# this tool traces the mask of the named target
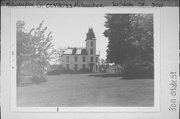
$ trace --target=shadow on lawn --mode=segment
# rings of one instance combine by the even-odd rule
[[[47,79],[43,77],[39,77],[35,76],[34,77],[30,77],[26,78],[26,81],[23,81],[23,79],[25,78],[21,77],[21,82],[20,80],[17,84],[18,87],[21,87],[34,84],[39,84],[47,81]]]
[[[91,74],[87,76],[94,77],[99,77],[103,78],[116,77],[121,77],[121,75],[119,74]]]
[[[122,80],[127,80],[140,79],[154,79],[154,77],[152,76],[127,76],[125,77],[120,74],[92,74],[91,76],[91,74],[87,76],[91,77],[95,77],[108,78],[113,77],[111,78],[116,77],[118,77]]]

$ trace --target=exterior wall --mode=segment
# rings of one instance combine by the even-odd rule
[[[67,64],[69,64],[69,69],[71,70],[75,70],[75,64],[77,64],[77,70],[79,70],[83,68],[83,64],[85,64],[85,68],[89,69],[90,71],[90,64],[92,63],[94,64],[93,67],[92,71],[95,72],[99,72],[99,57],[100,56],[96,55],[96,40],[92,39],[93,40],[89,39],[87,40],[86,41],[86,45],[87,53],[88,55],[63,55],[62,58],[62,64],[64,68],[67,68]],[[69,58],[69,62],[67,62],[66,57],[68,56]],[[91,49],[93,49],[93,54],[91,54]],[[77,62],[75,62],[75,57],[77,57]],[[83,62],[83,57],[85,57],[85,62]],[[91,62],[91,57],[93,57],[93,62]],[[92,41],[93,45],[92,47],[91,43]],[[96,58],[97,56],[97,60],[96,62]]]
[[[93,63],[94,64],[93,68],[93,72],[96,72],[96,40],[92,39],[93,40],[89,39],[87,40],[86,41],[86,47],[88,55],[88,64]],[[91,54],[91,49],[93,49],[93,54]],[[93,62],[91,62],[91,57],[93,57]],[[93,46],[91,46],[91,41],[93,44]]]
[[[64,68],[67,68],[67,64],[69,64],[69,69],[71,70],[75,70],[75,64],[77,64],[77,70],[79,70],[83,68],[83,64],[85,64],[85,68],[89,69],[88,60],[88,59],[87,55],[67,55],[63,55],[62,60],[63,60],[63,64],[62,64]],[[69,56],[69,62],[67,62],[66,57]],[[77,57],[77,62],[75,62],[75,56]],[[85,62],[83,62],[83,57],[85,57]]]

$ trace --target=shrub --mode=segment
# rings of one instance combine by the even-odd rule
[[[67,74],[71,74],[75,72],[73,70],[69,70],[64,68],[60,68],[62,69],[51,70],[46,73],[48,75],[54,75]]]
[[[128,62],[125,63],[122,71],[122,76],[124,77],[139,78],[153,78],[154,76],[154,67],[153,63],[151,63],[148,61],[144,61],[137,59],[133,59],[135,60],[132,60]]]
[[[48,75],[60,75],[60,70],[51,70],[46,73]]]
[[[86,68],[83,68],[78,71],[76,72],[81,73],[89,73],[90,71],[90,70]]]
[[[30,79],[32,83],[38,83],[47,81],[48,80],[44,78],[46,77],[40,76],[32,76]]]

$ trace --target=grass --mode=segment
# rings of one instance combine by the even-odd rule
[[[75,106],[153,106],[154,102],[154,85],[153,87],[154,79],[145,79],[147,80],[140,79],[126,80],[118,76],[112,76],[107,74],[103,74],[109,76],[107,77],[98,76],[102,74],[74,74],[72,75],[66,74],[62,75],[54,76],[44,76],[47,80],[46,82],[42,82],[37,84],[27,83],[29,85],[24,85],[18,86],[17,91],[17,106],[59,106],[63,107],[70,106],[74,107]],[[26,78],[26,82],[28,82]]]

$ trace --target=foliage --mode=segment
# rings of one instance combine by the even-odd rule
[[[61,64],[62,62],[62,58],[63,52],[68,48],[60,48],[62,47],[59,48],[54,50],[54,62],[57,64]]]
[[[124,70],[133,70],[132,68],[128,68],[126,67],[131,67],[127,64],[133,62],[135,64],[139,61],[145,62],[149,62],[149,64],[153,64],[153,15],[151,14],[108,14],[104,17],[106,18],[105,27],[107,28],[104,32],[105,37],[107,37],[109,41],[107,52],[107,62],[109,63],[113,63],[116,65],[120,64],[124,66]],[[142,65],[140,63],[139,66],[135,65],[134,66],[134,70],[138,71],[137,67],[138,68],[140,69],[142,68],[143,70],[143,67],[138,67]]]
[[[46,73],[48,75],[54,75],[67,74],[77,74],[81,73],[79,74],[84,73],[89,73],[90,71],[91,70],[84,68],[83,70],[83,68],[77,71],[74,71],[69,69],[63,68],[59,68],[61,69],[55,69],[51,70]]]
[[[83,68],[77,71],[79,73],[90,73],[90,70],[86,68]]]
[[[57,69],[53,69],[55,70],[51,70],[46,73],[48,75],[58,75],[62,74],[61,70]]]
[[[50,60],[51,61],[53,53],[54,53],[54,50],[52,49],[53,45],[51,42],[52,40],[52,36],[50,31],[46,37],[45,34],[45,33],[47,29],[47,27],[44,28],[42,27],[43,21],[42,21],[39,26],[35,29],[31,29],[30,33],[32,34],[32,37],[30,41],[31,43],[31,49],[32,47],[31,54],[32,52],[31,57],[31,61],[33,68],[32,66],[33,72],[33,73],[38,74],[43,74],[49,64]]]
[[[107,52],[107,62],[109,63],[113,63],[117,64],[122,63],[127,59],[128,55],[130,52],[129,45],[130,45],[127,40],[127,37],[131,29],[130,26],[129,19],[130,19],[129,15],[123,14],[124,15],[114,14],[109,14],[105,16],[107,20],[105,24],[105,26],[107,29],[104,33],[105,37],[107,37],[109,38],[109,42]]]
[[[154,68],[152,63],[148,61],[143,60],[138,57],[136,58],[126,62],[124,65],[124,69],[122,71],[122,76],[126,78],[153,78],[154,74]]]
[[[54,52],[52,49],[53,46],[51,42],[52,40],[52,36],[50,31],[48,34],[46,33],[47,29],[47,27],[43,28],[43,26],[42,26],[44,21],[41,22],[37,28],[32,28],[28,33],[25,28],[25,22],[23,21],[17,21],[16,28],[17,26],[17,58],[18,74],[20,74],[20,68],[23,67],[29,69],[31,69],[31,72],[33,76],[42,76],[42,75],[47,68]]]
[[[25,61],[29,60],[30,55],[31,51],[31,47],[30,47],[29,43],[31,36],[30,34],[26,32],[25,27],[25,22],[23,21],[17,21],[16,25],[16,29],[17,37],[16,35],[17,41],[17,73],[20,74],[20,68],[23,64]]]
[[[58,69],[55,69],[51,70],[46,73],[48,75],[54,75],[67,74],[73,74],[75,72],[73,70],[62,68]]]

